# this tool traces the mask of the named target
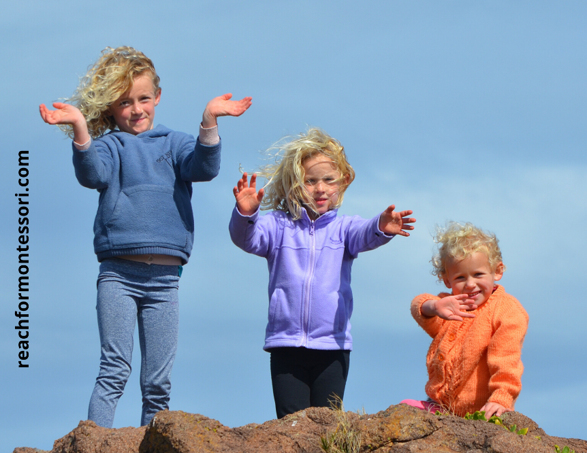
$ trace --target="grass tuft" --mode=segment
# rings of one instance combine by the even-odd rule
[[[321,448],[326,453],[359,453],[361,446],[361,435],[360,431],[356,429],[349,415],[349,413],[345,412],[343,403],[340,397],[336,396],[330,401],[337,423],[336,430],[321,437]]]

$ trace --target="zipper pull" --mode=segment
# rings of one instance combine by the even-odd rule
[[[314,221],[311,221],[310,235],[313,235],[314,233],[315,224]]]

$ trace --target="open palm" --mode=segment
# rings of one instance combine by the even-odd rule
[[[256,192],[256,175],[254,174],[250,177],[250,185],[247,178],[248,176],[246,171],[233,189],[233,193],[237,203],[238,210],[242,215],[249,216],[253,214],[258,210],[264,195],[264,190],[263,188]]]

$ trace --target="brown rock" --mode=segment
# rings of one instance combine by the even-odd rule
[[[375,450],[384,446],[421,439],[429,436],[441,427],[437,417],[427,412],[418,410],[409,406],[403,405],[391,406],[386,410],[378,413],[372,416],[363,416],[360,424],[360,430],[362,433],[363,444]]]
[[[193,415],[178,411],[174,412],[165,411],[158,413],[147,429],[140,453],[236,452],[248,453],[267,452],[315,452],[320,453],[320,436],[326,434],[326,428],[335,428],[335,420],[332,410],[325,408],[309,408],[281,419],[267,422],[262,425],[252,424],[238,428],[230,429],[216,421],[200,415]]]
[[[15,453],[50,453],[49,451],[26,447],[18,447],[12,452]]]
[[[576,439],[572,438],[568,438],[550,437],[551,441],[562,449],[567,445],[571,450],[575,450],[576,453],[587,453],[587,442],[584,440]]]
[[[111,429],[99,427],[93,421],[80,421],[78,427],[68,434],[55,442],[51,453],[138,453],[140,445],[145,436],[145,427],[135,428],[130,427],[118,429]]]
[[[197,414],[163,411],[158,413],[148,427],[115,429],[102,428],[89,421],[83,421],[71,433],[56,441],[51,452],[27,448],[16,448],[13,453],[212,453],[220,452],[262,453],[323,453],[322,441],[333,443],[349,439],[360,443],[360,449],[352,450],[358,453],[458,452],[469,453],[554,453],[554,445],[568,446],[578,453],[587,453],[587,444],[585,440],[550,437],[532,420],[520,413],[513,412],[503,415],[504,425],[528,429],[526,436],[513,433],[501,426],[483,421],[468,420],[453,416],[438,416],[404,405],[397,405],[373,415],[360,415],[349,412],[332,411],[326,408],[310,408],[279,420],[272,420],[260,425],[253,424],[231,429],[214,420]]]

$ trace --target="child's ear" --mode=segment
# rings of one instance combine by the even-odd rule
[[[158,88],[155,99],[154,104],[156,107],[159,104],[161,95],[161,88]]]
[[[442,278],[444,283],[447,288],[451,289],[451,285],[449,280],[448,279],[446,275],[442,275]]]
[[[496,269],[494,273],[494,281],[498,281],[501,280],[502,277],[504,272],[504,266],[502,262],[501,262],[497,264]]]

